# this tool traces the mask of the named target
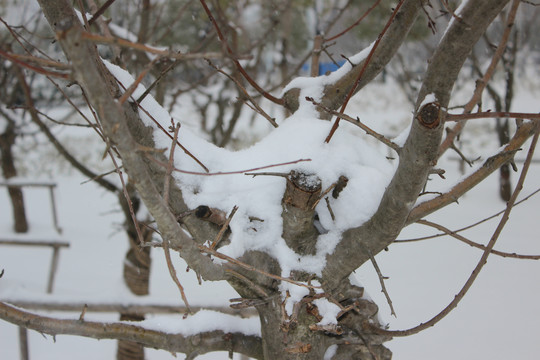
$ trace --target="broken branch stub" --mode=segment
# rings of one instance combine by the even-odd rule
[[[430,129],[436,128],[440,124],[441,118],[441,108],[439,103],[435,102],[431,102],[422,106],[418,112],[416,117],[420,124]]]
[[[320,179],[315,175],[292,171],[287,177],[287,183],[285,192],[282,203],[283,210],[282,214],[283,222],[283,237],[291,249],[302,255],[315,253],[315,246],[317,237],[319,233],[314,225],[315,210],[312,208],[320,196],[322,188]]]

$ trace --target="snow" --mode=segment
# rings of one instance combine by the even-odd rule
[[[324,189],[335,183],[340,175],[346,176],[349,180],[340,197],[330,202],[337,221],[332,220],[325,203],[320,203],[317,209],[322,226],[330,232],[319,238],[315,256],[301,256],[293,252],[282,238],[281,198],[285,188],[285,178],[276,176],[249,176],[242,174],[203,176],[181,173],[174,174],[183,191],[184,200],[191,209],[203,204],[229,213],[235,205],[239,208],[230,225],[232,231],[231,244],[219,249],[222,253],[237,258],[250,249],[266,252],[278,260],[282,270],[282,275],[288,277],[292,270],[300,270],[321,275],[326,255],[332,252],[339,240],[339,234],[349,228],[359,226],[376,211],[380,199],[394,171],[394,166],[385,157],[380,148],[372,146],[365,141],[366,135],[358,135],[344,130],[337,132],[330,144],[323,142],[333,125],[329,122],[318,120],[315,106],[305,102],[295,114],[284,120],[278,128],[253,146],[240,151],[231,151],[220,148],[198,137],[188,129],[180,128],[178,141],[199,159],[212,173],[233,171],[301,160],[308,160],[274,169],[284,174],[294,170],[318,176]],[[147,96],[140,105],[146,110],[139,112],[146,125],[154,128],[154,136],[157,148],[170,148],[171,140],[154,122],[161,122],[161,128],[168,128],[171,124],[171,116],[151,96]],[[180,149],[175,153],[175,164],[177,168],[201,172],[200,166]],[[134,81],[130,74],[113,64],[106,62],[108,68],[127,89]],[[318,97],[317,86],[303,91],[302,95]],[[314,79],[322,84],[334,81],[332,76]],[[134,99],[144,92],[144,87],[139,85],[133,95]],[[369,48],[352,58],[357,61],[367,54]],[[255,217],[265,221],[254,224],[249,218]]]
[[[201,332],[208,332],[218,330],[228,333],[239,332],[248,335],[260,336],[260,325],[258,317],[244,318],[240,319],[236,316],[208,310],[202,310],[184,319],[183,314],[155,316],[141,322],[140,324],[143,328],[174,334],[181,334],[185,336],[194,335]]]
[[[324,355],[323,360],[331,360],[334,355],[336,354],[338,347],[338,346],[334,344],[335,345],[330,345],[327,349]]]
[[[317,306],[319,313],[322,317],[321,321],[319,321],[318,325],[322,325],[337,324],[337,315],[340,313],[341,309],[339,306],[331,302],[324,298],[313,300],[313,304]]]
[[[429,93],[431,94],[426,95],[422,101],[419,107],[420,110],[424,105],[431,103],[437,102],[437,99],[434,93]]]

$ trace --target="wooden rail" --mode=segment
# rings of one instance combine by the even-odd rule
[[[71,245],[67,242],[63,241],[47,240],[34,240],[12,239],[0,239],[0,245],[19,246],[49,247],[53,249],[50,268],[48,281],[47,286],[47,293],[52,293],[54,284],[55,275],[57,270],[58,264],[59,252],[61,248],[66,248]]]

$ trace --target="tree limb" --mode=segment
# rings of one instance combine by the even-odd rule
[[[323,92],[322,105],[330,109],[335,110],[342,105],[351,89],[356,85],[355,94],[378,75],[392,58],[407,35],[415,21],[425,1],[426,0],[406,0],[396,15],[395,19],[381,39],[379,44],[363,73],[362,78],[357,82],[358,76],[362,70],[367,59],[356,65],[339,80],[335,83],[326,86]],[[299,102],[305,99],[299,99],[299,88],[293,88],[284,94],[285,107],[293,113],[299,108]],[[329,114],[324,114],[323,118],[329,119]]]
[[[501,152],[485,160],[484,164],[469,176],[457,184],[449,191],[437,197],[419,204],[414,207],[409,214],[405,225],[411,224],[443,207],[453,203],[468,191],[474,187],[488,176],[494,172],[502,165],[512,160],[515,154],[520,148],[534,133],[540,125],[538,122],[524,122],[517,130],[514,136]]]
[[[238,352],[257,359],[262,359],[262,346],[260,337],[238,333],[228,333],[218,330],[187,336],[180,334],[162,332],[124,323],[106,323],[52,318],[29,313],[0,302],[0,318],[16,325],[54,336],[61,334],[75,335],[98,339],[110,339],[132,341],[139,343],[147,347],[163,349],[172,352],[191,353],[196,351],[201,354],[214,351],[231,351]]]
[[[108,72],[97,53],[95,46],[82,38],[83,29],[68,0],[46,1],[40,0],[40,5],[48,21],[55,32],[62,48],[73,66],[74,78],[84,90],[102,122],[103,130],[121,155],[125,169],[130,176],[149,211],[154,218],[164,239],[182,249],[181,254],[188,264],[192,268],[207,280],[220,280],[226,277],[222,267],[213,263],[210,258],[202,255],[195,242],[180,227],[176,220],[176,216],[172,213],[162,197],[158,189],[163,189],[164,170],[156,165],[156,169],[151,168],[138,151],[140,147],[132,135],[139,130],[142,138],[146,134],[146,142],[153,146],[151,130],[143,126],[137,113],[129,104],[120,105],[114,100],[121,94],[113,78]],[[180,192],[174,194],[178,207],[185,209]],[[134,128],[137,123],[140,129]]]
[[[354,270],[370,258],[366,248],[375,255],[393,242],[405,224],[410,211],[425,183],[430,170],[435,165],[444,126],[445,110],[449,101],[451,91],[461,68],[472,48],[485,30],[509,0],[487,0],[481,2],[477,1],[468,3],[460,14],[464,21],[454,21],[446,32],[431,59],[417,101],[415,115],[408,138],[400,153],[400,162],[392,180],[386,190],[376,212],[369,221],[359,227],[350,229],[343,233],[343,238],[333,253],[327,256],[327,263],[323,273],[323,287],[333,289]],[[424,103],[428,94],[432,94],[434,101]]]

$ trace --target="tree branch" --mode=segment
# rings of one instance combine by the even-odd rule
[[[473,247],[483,250],[485,250],[486,246],[472,241],[454,231],[451,230],[439,224],[430,221],[424,220],[420,220],[416,223],[432,227],[444,232],[446,234]],[[504,252],[493,249],[491,251],[492,255],[497,255],[506,258],[524,259],[531,260],[540,260],[540,255],[525,255],[513,253]]]
[[[371,59],[363,72],[361,79],[357,80],[359,75],[362,70],[367,59],[356,65],[334,84],[327,85],[324,90],[321,102],[325,107],[335,110],[342,105],[351,89],[356,86],[355,93],[361,89],[378,75],[392,58],[397,51],[400,45],[405,39],[408,33],[415,21],[425,0],[405,0],[394,20],[382,38]],[[305,99],[299,99],[299,88],[292,88],[283,97],[286,108],[293,112],[297,110],[299,106],[299,102]],[[324,118],[330,118],[328,114]]]
[[[510,213],[519,194],[523,187],[524,180],[525,180],[540,133],[540,128],[537,127],[528,153],[527,158],[519,178],[518,183],[507,205],[505,212],[493,234],[476,266],[460,291],[448,305],[439,313],[428,321],[417,326],[406,330],[387,330],[376,327],[369,324],[366,324],[370,329],[382,335],[397,336],[408,336],[419,332],[433,326],[441,320],[453,310],[464,297],[476,279],[483,267],[487,263],[487,259],[509,218]]]
[[[540,125],[538,122],[524,122],[517,130],[514,136],[501,152],[487,159],[481,167],[457,184],[449,191],[437,197],[419,204],[414,207],[409,214],[405,225],[411,224],[443,207],[448,205],[454,202],[464,194],[475,186],[496,170],[502,165],[512,160],[515,154],[520,148],[534,133]]]
[[[481,2],[469,2],[460,15],[464,21],[454,21],[442,39],[429,64],[424,81],[417,100],[415,115],[408,138],[400,153],[400,159],[398,167],[380,202],[378,209],[371,219],[359,227],[350,229],[343,233],[343,238],[333,253],[327,256],[327,263],[323,273],[323,286],[326,290],[333,289],[354,270],[370,258],[366,248],[375,255],[393,242],[405,224],[410,211],[426,181],[432,166],[436,164],[438,149],[444,127],[445,111],[449,101],[451,91],[461,68],[472,48],[477,41],[508,0],[490,0]],[[425,103],[429,93],[435,100]]]
[[[132,179],[141,197],[157,224],[163,237],[172,244],[182,249],[181,254],[188,264],[192,268],[207,280],[220,280],[226,277],[222,267],[213,263],[208,257],[202,255],[195,242],[180,227],[171,211],[161,196],[159,189],[163,189],[164,169],[157,167],[149,171],[150,164],[144,162],[144,156],[139,153],[140,146],[135,140],[132,134],[140,131],[139,135],[147,141],[141,145],[153,147],[153,142],[150,129],[144,128],[137,113],[129,104],[119,105],[114,99],[120,96],[120,92],[113,77],[108,72],[97,53],[95,46],[82,38],[83,29],[74,12],[68,0],[47,1],[40,0],[40,5],[48,21],[55,32],[63,50],[73,66],[74,76],[76,80],[86,93],[92,105],[101,120],[104,132],[116,147],[121,155],[125,169]],[[176,203],[178,207],[186,209],[181,197],[179,190],[177,190]]]
[[[167,333],[125,323],[110,323],[92,322],[77,320],[58,319],[42,316],[19,310],[0,301],[0,318],[16,325],[54,336],[61,334],[75,335],[98,339],[111,339],[132,341],[142,344],[147,347],[158,348],[172,352],[190,353],[196,351],[201,354],[214,351],[227,351],[232,350],[258,359],[262,358],[262,347],[261,340],[258,336],[246,335],[238,332],[234,333],[228,333],[218,330],[186,336],[181,334]]]

